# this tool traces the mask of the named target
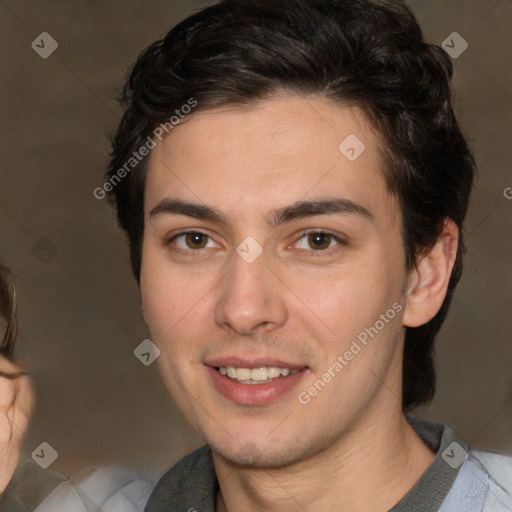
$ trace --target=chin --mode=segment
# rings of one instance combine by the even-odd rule
[[[281,451],[277,453],[267,451],[263,454],[262,450],[252,443],[249,443],[236,452],[226,451],[221,451],[212,446],[212,450],[216,453],[230,465],[237,468],[258,469],[276,469],[286,467],[292,465],[297,459],[289,453],[285,454]]]
[[[232,443],[228,446],[219,446],[214,443],[210,443],[211,450],[220,457],[228,464],[237,468],[267,469],[280,469],[292,466],[300,462],[303,462],[322,451],[323,447],[318,443],[311,443],[311,440],[303,439],[304,444],[298,444],[296,439],[289,442],[269,443],[268,439],[263,439],[261,443],[256,443],[252,441],[237,443]]]

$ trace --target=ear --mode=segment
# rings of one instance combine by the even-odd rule
[[[403,318],[403,325],[410,327],[418,327],[428,322],[437,314],[445,298],[451,274],[456,258],[458,246],[459,232],[457,225],[451,219],[445,219],[441,233],[434,247],[427,253],[421,256],[415,268],[410,272],[405,310]]]

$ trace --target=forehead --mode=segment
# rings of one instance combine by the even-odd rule
[[[361,112],[355,108],[341,106],[322,98],[289,96],[269,99],[250,107],[229,107],[195,112],[152,150],[146,185],[146,214],[167,196],[214,206],[234,215],[264,214],[263,210],[270,207],[277,208],[292,201],[312,199],[316,197],[343,197],[358,203],[381,214],[380,209],[396,210],[397,205],[389,195],[384,182],[378,138]]]

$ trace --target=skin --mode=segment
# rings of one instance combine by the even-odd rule
[[[34,408],[34,394],[31,382],[22,367],[0,356],[0,460],[3,464],[0,468],[0,493],[4,492],[19,462],[22,439],[28,427],[29,418]]]
[[[401,371],[405,326],[421,325],[434,316],[443,301],[457,248],[457,228],[448,220],[436,246],[421,259],[414,270],[406,273],[399,207],[396,198],[388,193],[383,177],[378,138],[359,110],[338,105],[319,97],[276,96],[251,107],[231,107],[197,112],[153,149],[146,184],[141,288],[145,318],[161,354],[157,361],[166,386],[188,421],[210,444],[220,485],[217,510],[301,510],[384,511],[394,506],[414,485],[435,457],[407,423],[401,411]],[[213,358],[230,356],[246,358],[270,357],[307,367],[297,387],[267,405],[238,404],[228,399],[215,389],[205,363]],[[358,334],[371,326],[396,302],[403,308],[306,406],[298,401],[297,394],[310,388],[349,347]],[[372,216],[350,212],[300,217],[275,226],[267,222],[273,211],[300,201],[344,198],[366,209]],[[150,214],[168,198],[216,208],[226,218],[227,224],[163,212]],[[355,134],[367,147],[355,161],[349,161],[337,147],[350,134]],[[248,235],[254,238],[264,251],[253,263],[247,263],[235,250]],[[321,237],[322,249],[303,230],[331,233],[340,239]],[[196,230],[207,236],[191,239],[180,235],[184,229]]]

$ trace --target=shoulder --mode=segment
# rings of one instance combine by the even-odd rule
[[[57,510],[66,510],[66,512],[88,512],[92,505],[105,512],[122,510],[126,512],[142,512],[154,485],[150,480],[141,477],[132,470],[119,466],[88,466],[74,474],[56,487],[50,495],[36,508],[34,512],[53,512]]]
[[[512,456],[492,452],[477,450],[470,450],[468,459],[480,469],[485,475],[489,482],[490,491],[496,496],[500,497],[508,504],[512,507]]]
[[[472,459],[479,462],[484,467],[492,474],[510,486],[512,485],[512,456],[488,451],[476,450],[471,450],[470,453]]]
[[[470,449],[450,492],[440,509],[442,512],[467,511],[490,512],[508,512],[512,510],[512,457],[495,453]]]
[[[59,485],[67,478],[63,475],[43,469],[31,459],[25,459],[20,462],[9,484],[0,500],[0,512],[25,512],[28,510],[33,510]]]

